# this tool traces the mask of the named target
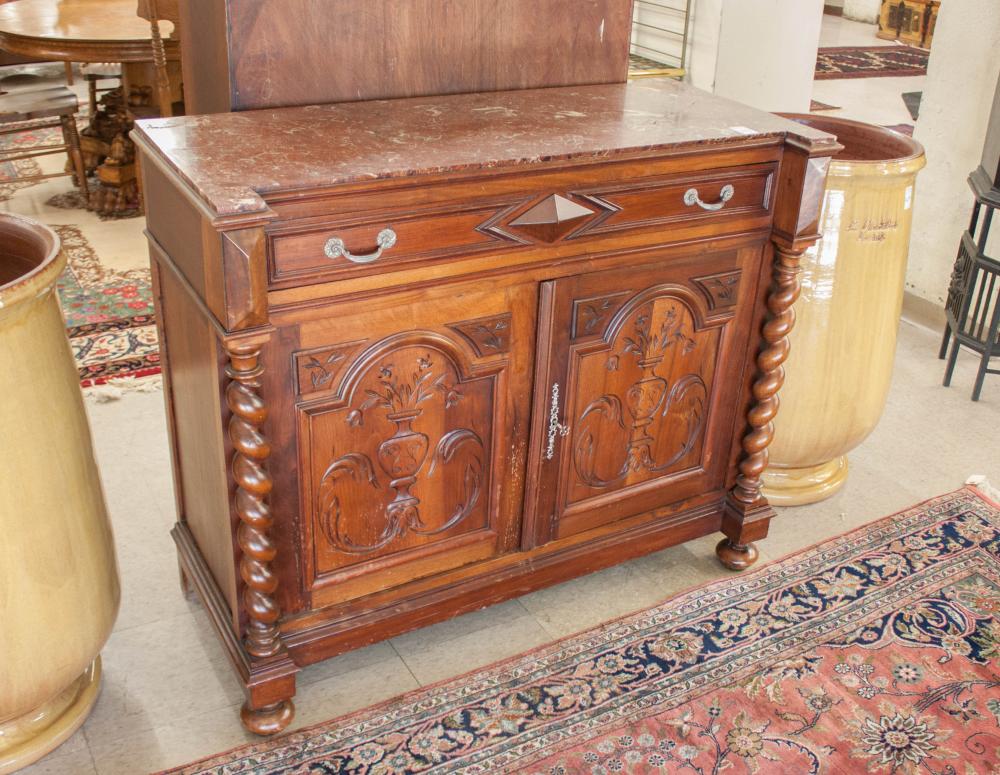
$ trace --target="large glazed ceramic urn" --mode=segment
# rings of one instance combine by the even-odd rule
[[[0,520],[0,773],[10,773],[36,760],[63,742],[82,724],[98,696],[100,677],[99,654],[111,631],[118,610],[119,586],[113,543],[76,370],[54,288],[65,261],[57,236],[47,227],[8,214],[0,216]]]
[[[793,119],[835,135],[844,148],[830,163],[820,226],[822,238],[802,259],[801,295],[795,307],[796,325],[790,337],[791,354],[785,365],[786,378],[770,453],[770,466],[764,478],[766,496],[773,505],[803,505],[832,496],[846,481],[848,470],[847,454],[869,435],[881,418],[890,385],[903,293],[912,217],[915,176],[925,163],[922,145],[910,138],[884,128],[839,118],[792,114]]]

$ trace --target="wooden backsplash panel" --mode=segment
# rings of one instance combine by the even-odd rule
[[[584,84],[623,82],[627,75],[633,0],[183,0],[186,93],[191,113],[440,94]]]

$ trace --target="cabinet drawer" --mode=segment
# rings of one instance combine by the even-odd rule
[[[685,221],[708,220],[720,222],[769,214],[771,209],[771,190],[776,165],[755,165],[750,167],[719,170],[661,180],[625,183],[612,187],[595,187],[574,192],[579,199],[596,203],[608,211],[607,216],[583,231],[580,235],[595,235],[626,230],[654,227]]]
[[[657,230],[656,242],[670,241],[661,228],[671,224],[711,222],[710,228],[720,234],[741,228],[747,221],[770,216],[772,181],[777,164],[768,163],[596,184],[585,176],[534,179],[532,189],[490,198],[488,190],[479,198],[418,209],[372,209],[339,218],[282,223],[270,230],[270,283],[284,286],[333,280],[399,268],[407,264],[465,258],[473,254],[555,246],[626,231]]]
[[[415,261],[456,257],[510,245],[509,241],[487,231],[490,222],[523,201],[517,198],[461,206],[456,204],[435,210],[386,212],[376,215],[367,214],[306,227],[296,224],[293,233],[272,233],[272,263],[270,274],[272,282],[326,280],[376,271]],[[342,247],[336,250],[333,245],[339,240]]]

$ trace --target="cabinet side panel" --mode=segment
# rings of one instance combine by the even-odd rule
[[[142,164],[144,195],[146,207],[147,227],[194,289],[208,302],[202,248],[202,216],[177,188],[177,184],[165,174],[157,164],[145,158]]]
[[[160,307],[161,324],[169,351],[170,389],[173,406],[175,455],[178,468],[180,519],[187,524],[231,610],[235,610],[236,594],[235,558],[229,502],[227,467],[227,444],[223,424],[220,348],[213,330],[168,268],[160,272]]]

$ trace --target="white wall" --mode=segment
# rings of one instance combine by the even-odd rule
[[[980,161],[990,111],[1000,71],[1000,4],[995,0],[965,0],[942,3],[932,47],[926,86],[914,135],[925,147],[929,164],[918,178],[915,195],[914,218],[907,282],[908,292],[936,305],[943,304],[961,233],[968,225],[973,199],[965,179]]]
[[[858,21],[874,23],[877,21],[880,12],[881,4],[881,0],[844,0],[843,4],[844,8],[844,17]]]
[[[769,111],[807,112],[809,107],[822,18],[823,0],[722,0],[717,58],[714,75],[714,93]]]

